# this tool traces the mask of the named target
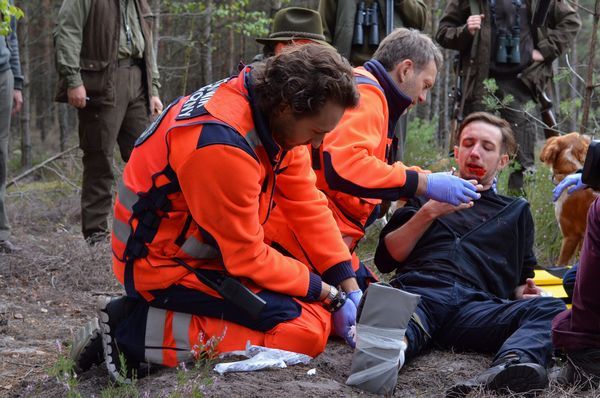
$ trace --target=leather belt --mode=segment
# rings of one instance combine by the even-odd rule
[[[141,58],[124,58],[118,60],[118,67],[120,67],[143,66],[143,59]]]

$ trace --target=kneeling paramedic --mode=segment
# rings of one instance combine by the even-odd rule
[[[340,235],[324,195],[316,187],[306,143],[318,147],[326,134],[335,127],[346,109],[358,105],[358,94],[350,64],[333,49],[323,45],[307,44],[292,47],[278,55],[242,70],[238,76],[212,84],[172,103],[138,140],[118,188],[112,239],[114,273],[128,295],[114,300],[104,299],[99,304],[99,332],[84,333],[82,342],[75,341],[74,357],[79,368],[91,366],[82,359],[97,336],[101,337],[107,369],[114,379],[128,378],[140,362],[171,366],[191,360],[193,345],[203,345],[210,337],[222,337],[216,348],[218,352],[243,349],[248,343],[316,356],[324,350],[333,322],[336,333],[354,344],[349,334],[361,296],[351,264],[351,256]],[[265,243],[263,225],[268,219],[274,204],[283,211],[313,262],[310,266],[282,254]],[[121,352],[127,360],[127,369],[122,369],[119,359]]]

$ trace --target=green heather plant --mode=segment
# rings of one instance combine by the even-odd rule
[[[58,355],[57,359],[53,366],[47,370],[48,375],[56,378],[57,382],[63,385],[66,389],[66,398],[80,398],[81,394],[77,391],[78,383],[77,376],[74,369],[75,364],[73,360],[67,356],[63,354],[61,343],[57,341]]]

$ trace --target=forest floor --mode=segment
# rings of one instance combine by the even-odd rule
[[[7,201],[15,242],[24,249],[16,254],[0,254],[0,397],[136,397],[182,397],[195,396],[218,397],[301,397],[370,396],[359,390],[345,385],[352,358],[352,350],[339,339],[332,339],[325,352],[306,365],[292,366],[286,369],[219,375],[212,370],[212,365],[182,369],[162,369],[136,381],[133,386],[120,386],[111,383],[104,367],[96,367],[75,377],[56,376],[63,363],[75,330],[96,315],[94,304],[98,295],[120,295],[122,290],[113,277],[110,265],[110,248],[108,243],[89,248],[81,237],[79,229],[79,193],[68,180],[49,183],[37,181],[10,188]],[[443,396],[443,392],[454,383],[477,374],[489,365],[491,357],[476,354],[434,350],[406,365],[399,374],[395,397],[430,397]],[[541,397],[600,396],[600,391],[581,393],[563,389],[553,384]],[[469,396],[483,397],[493,396],[479,390]],[[317,369],[314,375],[306,374],[310,369]]]

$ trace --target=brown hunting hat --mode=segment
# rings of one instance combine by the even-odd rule
[[[275,14],[272,27],[271,32],[268,38],[256,38],[257,43],[265,44],[290,41],[300,39],[307,39],[322,44],[328,45],[324,36],[320,14],[314,10],[298,7],[289,7],[280,10]]]

